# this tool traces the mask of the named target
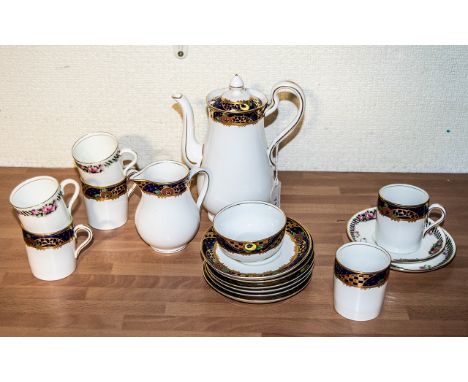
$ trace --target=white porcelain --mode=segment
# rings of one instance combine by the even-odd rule
[[[38,233],[46,233],[59,231],[68,226],[72,221],[72,208],[80,192],[80,186],[74,179],[66,179],[59,183],[55,178],[48,176],[40,176],[28,179],[22,182],[14,188],[10,195],[10,202],[17,214],[20,222],[23,228],[31,232]],[[67,206],[64,199],[65,187],[70,184],[75,188]]]
[[[210,170],[213,175],[207,195],[203,204],[209,213],[210,219],[224,207],[233,203],[246,200],[260,200],[272,203],[272,193],[274,186],[274,170],[276,146],[296,128],[303,115],[305,107],[305,97],[301,88],[295,83],[288,81],[280,82],[274,86],[270,101],[259,91],[245,88],[242,80],[237,74],[231,81],[229,88],[213,91],[207,95],[207,105],[209,116],[209,123],[206,141],[203,146],[196,140],[194,128],[194,117],[192,108],[186,97],[181,94],[176,94],[172,96],[175,101],[180,104],[184,115],[184,127],[182,143],[182,152],[185,163],[189,166],[200,166]],[[279,92],[289,92],[297,97],[299,104],[299,109],[296,115],[284,130],[268,146],[264,129],[264,117],[270,115],[277,109],[279,102],[278,96]],[[224,109],[221,114],[213,100],[227,100],[240,109],[234,112],[237,119],[231,118],[234,114],[227,113]],[[250,106],[245,102],[255,99],[259,107]],[[203,182],[199,182],[198,187],[203,187]],[[250,107],[249,111],[244,111],[245,107]],[[253,118],[243,118],[250,115]]]
[[[88,222],[93,228],[101,230],[109,230],[118,228],[124,225],[128,219],[128,195],[127,193],[113,200],[98,201],[84,197],[84,201],[87,212]]]
[[[419,262],[403,263],[392,263],[391,268],[392,270],[397,271],[409,273],[422,273],[434,271],[442,268],[448,265],[455,258],[456,252],[456,245],[454,240],[452,236],[444,229],[440,228],[443,236],[446,237],[446,243],[441,252],[436,256],[424,261]]]
[[[418,250],[426,233],[435,227],[440,225],[444,221],[446,214],[444,207],[439,204],[433,204],[429,206],[429,196],[427,192],[418,187],[406,184],[392,184],[382,187],[379,191],[379,197],[377,213],[377,223],[375,231],[375,240],[377,244],[392,252],[403,254],[409,254]],[[426,225],[428,217],[434,210],[438,210],[442,214],[440,218],[430,225]],[[383,213],[384,209],[389,212]]]
[[[387,251],[380,247],[366,243],[349,243],[340,247],[336,252],[334,282],[334,305],[335,309],[339,314],[348,319],[358,321],[367,321],[375,318],[380,314],[384,299],[390,266],[391,258]]]
[[[77,140],[74,144],[72,150],[72,154],[81,179],[85,183],[94,186],[107,186],[116,184],[124,180],[129,170],[135,166],[138,158],[137,153],[128,148],[123,148],[119,149],[119,144],[117,138],[110,133],[102,132],[98,132],[85,135]],[[122,158],[124,154],[129,154],[132,158],[129,164],[123,166]]]
[[[193,238],[198,230],[200,221],[200,208],[207,191],[210,180],[209,170],[195,167],[190,170],[184,164],[174,161],[161,161],[150,164],[142,170],[131,175],[130,179],[142,190],[142,196],[136,210],[135,223],[137,230],[142,239],[156,251],[163,253],[173,253],[181,251]],[[200,192],[196,203],[190,191],[190,182],[197,173],[204,173],[206,177],[203,188]]]
[[[128,220],[128,194],[123,188],[127,185],[119,186],[126,180],[126,176],[136,163],[138,158],[137,154],[129,148],[119,148],[118,140],[111,134],[102,132],[85,135],[77,140],[72,149],[72,154],[83,185],[84,200],[87,212],[89,224],[94,228],[102,230],[114,229],[123,226]],[[111,194],[117,186],[121,192],[108,198],[95,193],[90,196],[86,191],[90,186],[102,190],[103,194]],[[124,154],[129,154],[132,158],[129,164],[124,167],[122,159]]]
[[[402,254],[388,251],[392,258],[392,265],[396,264],[427,261],[439,255],[444,249],[446,245],[446,235],[444,230],[440,227],[433,227],[423,238],[420,247],[414,252],[407,254]],[[347,234],[351,241],[358,241],[367,242],[372,244],[376,244],[374,237],[377,215],[377,208],[375,207],[360,211],[351,217],[347,224]],[[434,220],[428,219],[427,225],[432,225]]]
[[[266,260],[275,254],[280,250],[284,236],[287,218],[283,211],[277,207],[269,203],[260,201],[246,201],[244,202],[234,203],[225,207],[217,213],[213,221],[213,227],[217,235],[220,249],[224,254],[238,261],[245,262],[257,262]]]
[[[286,231],[281,248],[275,255],[261,262],[240,262],[231,258],[221,251],[217,241],[216,234],[212,226],[205,233],[202,239],[201,248],[201,253],[205,261],[217,272],[228,278],[244,281],[251,280],[269,280],[281,277],[297,269],[308,260],[314,261],[313,244],[312,239],[307,229],[295,220],[288,218],[286,226]]]
[[[73,236],[69,239],[65,240],[65,243],[59,244],[52,248],[45,246],[41,247],[37,247],[26,245],[26,249],[29,263],[32,272],[35,277],[42,280],[50,281],[62,279],[75,272],[77,259],[82,250],[92,241],[93,234],[90,228],[84,225],[80,224],[70,228]],[[76,243],[76,234],[81,231],[88,233],[86,238],[77,248]]]

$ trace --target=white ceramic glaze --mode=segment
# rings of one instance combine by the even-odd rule
[[[125,180],[127,174],[136,164],[138,157],[134,151],[128,148],[119,148],[118,140],[111,134],[103,132],[87,134],[76,141],[72,149],[72,154],[82,182],[90,186],[103,187],[107,187],[118,184]],[[122,226],[127,222],[128,210],[128,195],[124,194],[115,199],[105,200],[98,200],[86,197],[85,194],[84,200],[87,212],[89,224],[94,228],[102,230],[108,230],[117,228]],[[122,160],[125,154],[129,154],[132,159],[125,167]]]
[[[446,243],[446,232],[440,227],[435,227],[426,234],[422,239],[420,247],[414,252],[403,254],[388,251],[392,258],[392,264],[416,262],[426,261],[439,255],[444,250]],[[347,233],[350,240],[358,242],[366,242],[372,244],[377,244],[374,239],[375,233],[377,213],[377,208],[374,207],[360,211],[351,217],[347,224]],[[434,220],[428,219],[427,225],[432,225]]]
[[[72,155],[75,161],[81,180],[85,183],[90,185],[103,187],[119,183],[124,179],[130,169],[136,164],[138,157],[134,151],[128,148],[123,148],[119,149],[118,139],[110,133],[102,132],[86,134],[74,143],[72,150]],[[132,157],[130,163],[123,167],[123,158],[124,154],[128,154]]]
[[[335,269],[334,284],[334,305],[335,309],[339,314],[348,319],[358,321],[366,321],[376,318],[380,313],[383,305],[387,281],[380,286],[365,288],[347,285],[337,277]],[[359,273],[369,273],[382,272],[389,269],[390,265],[391,257],[383,248],[367,243],[349,243],[340,247],[336,253],[336,259],[341,265],[354,272]]]
[[[142,170],[131,175],[130,179],[138,185],[142,192],[142,196],[136,210],[135,223],[137,230],[142,239],[156,251],[163,253],[173,253],[181,251],[193,238],[198,230],[200,219],[200,208],[208,188],[210,176],[206,169],[195,167],[190,170],[183,164],[175,161],[161,161],[150,164]],[[181,194],[169,195],[165,197],[144,190],[145,186],[161,188],[167,185],[181,185],[185,178],[186,188]],[[207,180],[199,195],[196,203],[190,191],[190,182],[193,177],[200,172],[204,173]]]
[[[415,252],[420,248],[423,237],[429,230],[439,225],[444,221],[446,213],[445,209],[439,204],[433,204],[428,207],[428,211],[423,218],[413,221],[395,220],[383,215],[378,209],[377,212],[377,222],[375,232],[375,241],[381,246],[393,253],[406,254],[410,254]],[[382,187],[379,191],[379,196],[390,203],[401,206],[402,209],[415,207],[429,203],[429,196],[427,192],[418,187],[406,184],[392,184]],[[442,216],[431,225],[426,225],[428,217],[433,210],[439,210]]]
[[[28,231],[36,233],[46,233],[59,231],[69,225],[72,220],[72,208],[80,192],[80,186],[74,179],[66,179],[59,183],[55,178],[48,176],[39,176],[28,179],[22,182],[14,188],[10,195],[10,202],[17,213],[22,227]],[[67,206],[65,202],[65,187],[70,184],[75,188]]]
[[[218,212],[213,221],[213,227],[217,234],[226,239],[237,242],[242,246],[242,251],[234,251],[227,248],[223,248],[222,242],[218,243],[222,252],[235,260],[243,262],[256,262],[263,261],[276,254],[281,247],[286,225],[286,216],[282,210],[275,206],[269,203],[260,201],[246,201],[228,205]],[[252,242],[267,241],[266,239],[281,235],[281,240],[274,246],[270,249],[264,252],[260,252],[255,248],[251,248],[250,252],[244,249],[249,246],[252,246]]]
[[[29,264],[33,275],[37,278],[43,280],[50,281],[62,279],[75,272],[77,259],[82,250],[91,242],[93,235],[92,230],[85,225],[79,224],[74,227],[75,236],[80,231],[86,232],[88,236],[77,248],[76,245],[76,236],[74,239],[58,248],[44,249],[37,249],[32,247],[26,246],[26,248]]]
[[[185,163],[190,166],[201,166],[210,170],[213,176],[207,195],[204,202],[204,207],[208,210],[210,219],[223,208],[232,203],[247,200],[260,200],[268,202],[272,201],[272,192],[274,181],[274,158],[276,146],[297,126],[303,115],[305,104],[305,97],[301,88],[295,83],[288,81],[280,82],[274,86],[270,103],[263,94],[253,89],[246,89],[240,77],[236,75],[231,81],[229,88],[211,92],[207,97],[208,109],[212,98],[221,95],[231,101],[238,101],[253,96],[262,101],[264,109],[262,117],[254,123],[240,126],[226,124],[209,118],[208,131],[206,141],[202,147],[195,138],[193,110],[187,98],[181,94],[173,94],[173,99],[180,104],[184,115],[184,129],[182,143],[182,152]],[[267,143],[264,128],[264,117],[269,115],[277,109],[279,102],[278,96],[280,92],[291,92],[297,97],[299,104],[299,111],[291,122],[274,140],[269,146]],[[203,182],[198,182],[199,191],[203,186]]]
[[[121,227],[128,221],[128,195],[125,194],[116,199],[101,201],[97,201],[92,199],[84,198],[85,207],[87,212],[88,222],[93,228],[101,230],[109,230]]]

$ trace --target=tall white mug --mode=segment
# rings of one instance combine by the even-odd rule
[[[382,248],[371,244],[360,242],[354,242],[343,245],[339,248],[336,253],[334,273],[334,306],[336,311],[345,318],[358,321],[366,321],[376,318],[380,313],[383,305],[386,287],[390,270],[391,258],[389,253]]]
[[[92,227],[103,230],[118,228],[126,223],[128,216],[128,200],[126,176],[129,170],[133,168],[137,161],[138,156],[134,151],[128,148],[119,148],[118,140],[111,134],[102,132],[85,135],[77,140],[72,149],[72,154],[81,179],[84,198],[89,223]],[[122,158],[123,154],[129,154],[132,158],[129,164],[123,165]]]
[[[74,226],[71,224],[64,229],[54,233],[44,234],[37,234],[29,232],[23,229],[23,236],[26,247],[30,268],[34,276],[39,279],[49,281],[58,280],[67,277],[75,271],[77,258],[82,250],[91,242],[93,235],[90,228],[81,224]],[[76,248],[76,234],[81,231],[87,232],[87,238]]]
[[[424,190],[418,187],[407,184],[392,184],[384,186],[380,189],[378,195],[377,214],[375,234],[375,240],[378,245],[383,247],[392,253],[407,254],[417,251],[420,247],[423,238],[426,233],[443,222],[446,216],[446,212],[443,206],[437,203],[429,205],[429,194]],[[435,210],[439,210],[441,217],[434,222],[428,225],[427,223],[429,215]]]
[[[72,179],[66,179],[59,183],[55,178],[48,176],[40,176],[28,179],[22,182],[14,188],[10,195],[10,202],[17,214],[23,228],[30,232],[39,233],[44,233],[60,231],[69,225],[72,221],[72,217],[71,213],[73,205],[79,195],[80,187],[78,183]],[[65,187],[70,184],[75,188],[67,206],[64,199]]]

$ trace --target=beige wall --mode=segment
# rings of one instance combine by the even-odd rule
[[[294,170],[468,172],[468,47],[423,47],[261,46],[190,46],[186,60],[175,59],[172,46],[93,46],[89,47],[67,46],[0,47],[0,124],[2,135],[0,142],[0,166],[72,167],[70,149],[75,139],[84,133],[102,130],[114,133],[126,144],[140,153],[140,165],[164,158],[180,159],[181,119],[173,107],[172,92],[184,92],[193,103],[199,138],[203,138],[206,129],[205,96],[212,89],[227,86],[232,74],[239,73],[247,85],[269,94],[272,84],[283,79],[291,79],[303,86],[307,96],[306,116],[301,131],[280,153],[280,168]],[[269,141],[284,125],[294,109],[293,103],[285,101],[281,106],[277,118],[266,130]]]

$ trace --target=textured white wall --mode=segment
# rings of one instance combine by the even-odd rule
[[[281,79],[291,79],[303,86],[307,96],[306,116],[300,133],[282,149],[280,156],[280,168],[293,170],[449,172],[468,172],[468,48],[463,46],[422,47],[400,46],[355,47],[351,46],[190,46],[187,59],[179,60],[174,57],[172,46],[5,46],[0,48],[0,166],[19,166],[72,167],[70,150],[74,140],[83,134],[94,131],[108,131],[117,135],[124,144],[133,147],[140,155],[139,166],[164,158],[180,159],[181,117],[173,107],[172,93],[181,92],[187,95],[194,107],[199,139],[203,139],[206,129],[205,95],[212,89],[227,86],[232,74],[239,73],[248,87],[254,87],[268,94],[273,84]],[[266,130],[269,141],[284,126],[294,109],[293,102],[282,102],[277,117]]]

